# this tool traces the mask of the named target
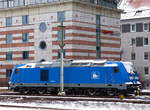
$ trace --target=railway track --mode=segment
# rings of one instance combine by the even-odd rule
[[[18,103],[22,103],[26,102],[30,103],[31,102],[38,101],[47,102],[45,103],[52,101],[89,101],[104,102],[117,102],[128,103],[143,104],[150,104],[150,96],[144,97],[145,96],[133,97],[129,97],[122,99],[118,97],[95,97],[79,96],[57,96],[43,95],[37,96],[39,95],[23,95],[17,94],[19,95],[15,94],[0,94],[0,101],[13,101]]]
[[[135,107],[137,108],[140,107],[145,108],[145,106],[148,106],[149,108],[150,100],[150,96],[144,96],[134,97],[132,96],[121,99],[117,97],[100,96],[96,97],[80,96],[53,96],[48,94],[42,95],[23,95],[16,93],[1,93],[0,96],[0,109],[3,108],[7,108],[1,110],[6,110],[10,108],[10,110],[14,108],[14,109],[34,110],[77,110],[75,109],[81,110],[77,108],[76,107],[82,107],[84,106],[86,108],[88,106],[92,108],[96,106],[97,107],[102,107],[106,104],[105,108],[106,107],[111,106],[111,104],[113,105],[120,106],[120,104],[126,105],[130,107],[129,108],[124,110],[126,110],[130,109],[134,106]],[[138,107],[136,107],[137,105],[138,103]],[[73,105],[75,106],[70,106]],[[131,104],[132,106],[130,106]],[[80,109],[82,110],[82,108]]]

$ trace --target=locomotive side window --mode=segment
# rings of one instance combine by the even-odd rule
[[[41,70],[40,73],[40,80],[43,81],[48,81],[49,79],[49,71],[47,70]]]
[[[15,69],[15,73],[18,74],[19,73],[19,69]]]
[[[90,66],[90,63],[72,63],[71,66]]]
[[[104,66],[104,63],[93,63],[93,66]]]
[[[80,63],[72,63],[71,66],[80,66]]]
[[[114,68],[114,72],[119,72],[119,71],[118,67],[114,67],[113,70]]]

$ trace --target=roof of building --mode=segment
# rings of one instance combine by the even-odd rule
[[[121,20],[134,19],[145,18],[149,18],[150,16],[150,9],[146,9],[144,10],[140,10],[129,12],[127,12],[121,15]]]
[[[131,6],[128,2],[128,0],[120,0],[122,1],[118,7],[118,8],[123,10],[124,12],[123,14],[122,12],[121,19],[122,20],[135,19],[146,18],[150,17],[150,7],[144,6],[143,6],[136,8]]]

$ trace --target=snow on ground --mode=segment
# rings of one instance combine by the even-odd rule
[[[148,89],[142,89],[142,92],[145,92],[150,93],[150,88]]]
[[[41,107],[58,108],[68,109],[75,110],[150,110],[150,105],[146,104],[135,104],[127,103],[111,102],[104,102],[88,101],[71,101],[73,102],[67,101],[52,101],[48,103],[41,103],[43,102],[39,103],[40,102],[36,103],[23,103],[23,104],[8,102],[0,102],[0,104],[9,105],[17,105],[30,106]],[[9,110],[24,110],[20,108],[19,108],[9,108]],[[0,110],[8,110],[8,108],[0,107]],[[26,110],[32,110],[30,109],[24,109]]]
[[[0,87],[0,90],[5,90],[3,89],[7,90],[9,88],[7,87]]]

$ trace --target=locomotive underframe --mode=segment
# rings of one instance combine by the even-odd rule
[[[138,90],[139,90],[140,86],[139,84],[65,84],[64,87],[65,92],[68,94],[82,94],[95,95],[99,95],[105,93],[108,95],[112,95],[125,94],[131,94]],[[41,94],[48,93],[53,93],[57,94],[58,93],[60,89],[60,85],[58,84],[50,84],[46,83],[42,84],[28,84],[18,83],[16,84],[11,84],[10,89],[15,90],[13,91],[24,93],[26,94],[32,91],[32,92]]]

